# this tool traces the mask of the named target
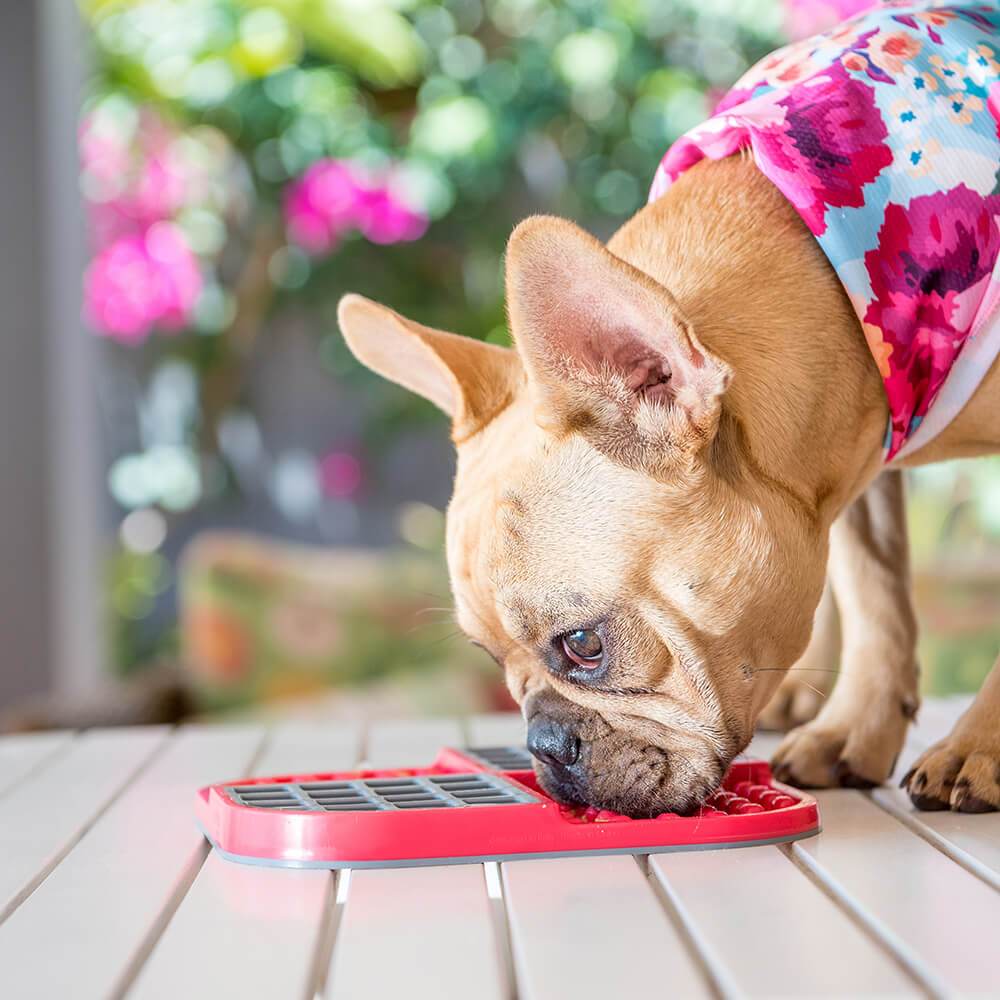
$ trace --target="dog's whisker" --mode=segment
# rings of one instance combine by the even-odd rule
[[[442,625],[457,625],[456,619],[450,617],[441,617],[434,619],[426,619],[422,621],[418,621],[414,623],[413,628],[424,628]]]
[[[839,673],[843,672],[837,668],[818,668],[793,667],[789,668],[754,668],[753,673],[778,672],[784,673],[801,672]]]
[[[462,630],[456,630],[428,644],[431,648],[452,640],[463,635]]]
[[[447,622],[425,622],[421,623],[417,623],[405,630],[403,634],[409,636],[415,633],[427,634],[427,630],[447,625]]]

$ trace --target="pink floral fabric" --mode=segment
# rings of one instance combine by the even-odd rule
[[[660,197],[687,168],[705,158],[718,159],[748,147],[760,169],[788,198],[818,240],[849,295],[885,384],[890,413],[886,461],[907,455],[939,432],[967,401],[1000,351],[1000,272],[1000,42],[1000,10],[996,4],[896,3],[881,5],[822,34],[779,50],[753,68],[721,102],[712,118],[677,141],[665,155],[654,180],[650,200]]]

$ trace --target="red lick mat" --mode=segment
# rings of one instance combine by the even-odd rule
[[[779,843],[803,838],[819,832],[819,811],[813,797],[775,782],[767,763],[753,759],[732,764],[721,786],[694,817],[666,813],[652,819],[631,819],[611,812],[561,806],[539,789],[527,752],[519,748],[443,749],[431,767],[264,777],[213,785],[199,790],[196,803],[198,821],[206,837],[227,859],[244,863],[298,867],[337,868],[395,867],[580,854],[647,853]]]

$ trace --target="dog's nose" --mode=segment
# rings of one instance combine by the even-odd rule
[[[569,766],[578,760],[580,748],[580,740],[568,726],[545,716],[537,715],[529,724],[527,732],[527,747],[531,754],[545,764]]]

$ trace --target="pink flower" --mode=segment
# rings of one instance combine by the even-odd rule
[[[100,183],[108,187],[120,185],[125,173],[130,169],[130,154],[127,140],[121,133],[100,127],[92,113],[81,121],[78,132],[78,144],[81,168]]]
[[[202,278],[197,259],[185,242],[181,231],[171,223],[160,222],[150,226],[143,234],[122,236],[101,250],[93,259],[86,273],[84,291],[84,314],[96,331],[126,344],[138,344],[155,328],[178,329],[187,324],[202,289]]]
[[[389,187],[378,187],[363,191],[358,204],[358,228],[367,239],[377,244],[387,244],[418,239],[426,231],[428,223],[426,216],[415,212],[393,194]]]
[[[356,226],[358,214],[359,184],[351,166],[340,161],[326,159],[314,163],[288,189],[285,199],[286,226],[292,239],[306,250],[315,254],[329,252],[345,233]]]
[[[785,32],[791,40],[799,40],[827,30],[840,22],[876,5],[879,0],[785,0]]]
[[[157,220],[171,217],[189,201],[188,195],[189,181],[174,157],[165,152],[151,156],[144,162],[137,178],[133,196],[133,214],[140,222]]]
[[[352,496],[360,488],[362,477],[361,466],[357,457],[347,452],[331,452],[320,461],[320,478],[323,491],[327,496],[340,498]]]
[[[346,161],[327,159],[313,164],[288,189],[285,199],[285,219],[290,238],[308,252],[317,255],[330,252],[350,230],[357,230],[372,242],[386,244],[417,239],[425,232],[428,222],[426,216],[414,210],[396,195],[385,177],[366,177],[359,168]]]
[[[78,138],[82,170],[87,186],[90,218],[95,244],[103,246],[126,234],[134,234],[161,220],[173,217],[177,211],[193,200],[195,189],[204,184],[198,169],[179,155],[175,143],[179,135],[149,109],[142,109],[135,132],[115,130],[113,119],[95,112],[82,120]]]

